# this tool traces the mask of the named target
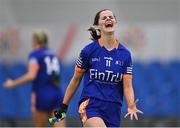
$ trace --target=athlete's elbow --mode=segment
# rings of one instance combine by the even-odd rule
[[[132,88],[132,81],[128,80],[124,80],[123,85],[124,88]]]
[[[36,75],[30,74],[27,75],[28,81],[34,81],[36,79]]]

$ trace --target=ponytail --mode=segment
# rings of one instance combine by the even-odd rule
[[[87,30],[90,32],[91,36],[91,40],[93,40],[94,41],[99,39],[100,38],[101,38],[101,33],[99,29],[97,30],[93,27],[91,27]],[[96,13],[94,20],[93,26],[98,26],[99,24],[100,13],[107,10],[111,10],[109,9],[102,9],[104,10],[100,10],[100,11]],[[116,16],[113,14],[115,18],[116,20]],[[100,34],[98,34],[99,32]]]
[[[94,27],[91,27],[88,29],[89,33],[90,31],[91,37],[90,39],[94,41],[100,39],[101,37],[101,35],[100,34],[99,35],[97,31],[99,31],[99,34],[100,32],[100,30],[96,30]]]

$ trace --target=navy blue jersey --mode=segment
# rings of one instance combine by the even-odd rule
[[[40,67],[37,75],[36,78],[33,82],[33,91],[38,92],[41,90],[46,90],[47,92],[45,93],[51,92],[51,90],[58,90],[59,88],[59,80],[60,74],[59,76],[60,71],[60,68],[58,59],[50,49],[46,48],[41,48],[36,50],[31,53],[30,52],[29,59],[29,65],[34,64],[36,64]]]
[[[91,97],[106,101],[114,102],[122,104],[123,96],[123,79],[122,79],[124,75],[132,75],[132,64],[131,55],[129,51],[122,45],[116,41],[115,41],[113,50],[109,51],[104,47],[104,43],[102,39],[100,39],[95,41],[83,48],[76,62],[76,71],[79,72],[84,72],[83,82],[84,86],[81,97],[80,101],[87,98]]]

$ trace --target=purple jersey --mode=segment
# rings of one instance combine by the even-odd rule
[[[38,64],[40,68],[39,69],[38,73],[35,80],[33,82],[33,91],[38,92],[43,90],[47,90],[45,91],[50,92],[50,90],[60,90],[58,89],[59,84],[59,80],[60,74],[59,76],[60,70],[60,68],[58,59],[54,54],[52,51],[47,48],[41,48],[36,50],[31,53],[30,52],[29,59],[29,64]]]
[[[76,71],[79,72],[84,72],[83,85],[84,83],[84,85],[80,101],[91,97],[106,101],[114,102],[122,104],[123,96],[123,83],[122,78],[124,74],[132,75],[132,64],[131,55],[129,51],[122,45],[115,41],[113,50],[109,51],[103,46],[104,43],[102,39],[99,39],[88,45],[84,48],[82,50],[76,63]]]

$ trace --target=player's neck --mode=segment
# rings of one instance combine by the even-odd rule
[[[115,34],[113,33],[111,34],[101,34],[101,38],[103,39],[104,43],[104,47],[108,50],[110,51],[111,50],[114,48],[115,36]]]
[[[34,48],[34,50],[37,50],[41,48],[41,46],[39,45],[35,45]]]

